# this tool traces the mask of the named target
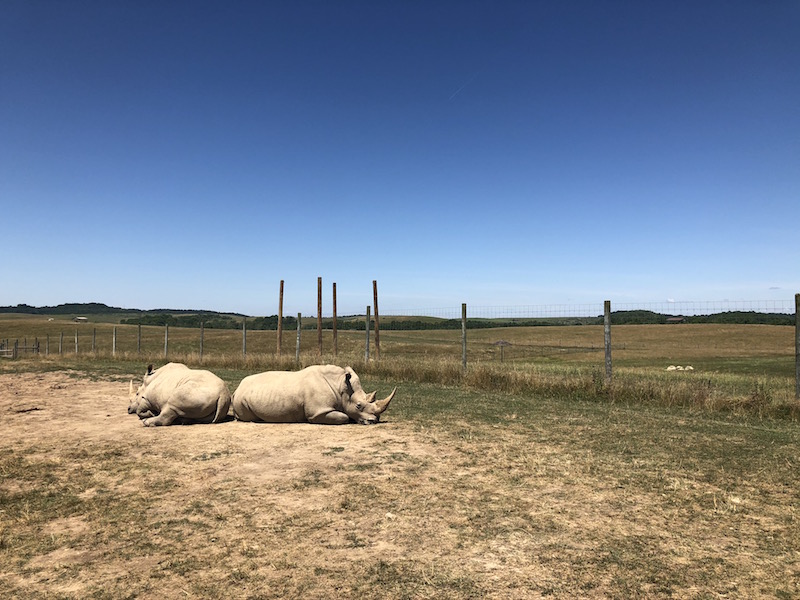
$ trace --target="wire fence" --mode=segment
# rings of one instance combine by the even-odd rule
[[[738,300],[700,301],[675,301],[640,303],[617,303],[612,301],[613,311],[649,311],[671,316],[695,316],[729,312],[757,312],[773,314],[794,314],[794,300],[768,300],[752,301]],[[554,304],[503,306],[469,306],[469,317],[480,319],[516,319],[573,317],[577,318],[598,317],[603,315],[603,302],[582,304]],[[450,319],[461,318],[461,306],[457,307],[388,308],[382,311],[381,318],[423,316]]]

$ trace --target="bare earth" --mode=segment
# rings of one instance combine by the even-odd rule
[[[743,508],[759,501],[756,491],[712,489],[681,471],[664,474],[660,487],[646,491],[630,486],[589,455],[579,456],[543,436],[529,439],[509,428],[505,446],[475,444],[467,429],[462,438],[394,420],[390,408],[380,426],[269,425],[245,423],[144,428],[136,417],[127,415],[126,383],[79,380],[62,373],[0,375],[0,413],[3,417],[1,498],[27,497],[22,508],[0,505],[0,597],[225,598],[358,598],[739,597],[770,596],[776,582],[788,593],[800,592],[797,550],[788,549],[783,557],[766,557],[758,548],[767,535],[782,540],[797,523],[769,507],[748,512]],[[705,502],[708,520],[688,526],[686,499]]]

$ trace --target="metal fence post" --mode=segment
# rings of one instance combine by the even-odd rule
[[[300,363],[301,335],[301,326],[302,314],[298,312],[297,319],[297,323],[296,346],[296,364],[299,365]]]
[[[280,280],[278,316],[277,333],[277,356],[281,357],[282,350],[283,320],[283,310],[284,288],[284,280]]]
[[[380,328],[379,319],[378,296],[377,281],[373,279],[374,314],[375,328],[375,353],[376,361],[380,361]]]
[[[322,321],[322,277],[318,277],[317,296],[317,326],[318,348],[318,354],[321,358],[323,351]]]
[[[365,353],[365,363],[369,363],[370,347],[370,308],[369,304],[366,308],[366,319],[365,328],[366,332]]]
[[[334,282],[332,285],[332,319],[333,341],[333,349],[334,357],[338,357],[338,341],[337,318],[337,284]]]

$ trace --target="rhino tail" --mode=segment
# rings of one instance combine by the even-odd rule
[[[212,422],[217,423],[221,422],[227,418],[229,410],[231,403],[231,397],[229,393],[225,393],[220,395],[217,401],[216,412],[214,418]]]

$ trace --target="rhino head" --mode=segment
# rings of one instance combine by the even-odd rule
[[[396,386],[389,396],[381,400],[376,400],[376,391],[368,394],[364,392],[357,374],[348,365],[345,369],[345,374],[341,390],[342,405],[344,411],[352,421],[365,425],[375,424],[379,422],[380,416],[388,407],[396,392]]]
[[[147,377],[153,373],[153,366],[152,364],[148,366],[148,370],[141,385],[136,390],[134,387],[133,380],[130,381],[129,392],[129,399],[128,414],[139,414],[141,419],[143,413],[140,414],[140,410],[146,402],[143,397],[147,382]],[[152,414],[148,414],[144,416],[152,416]]]

